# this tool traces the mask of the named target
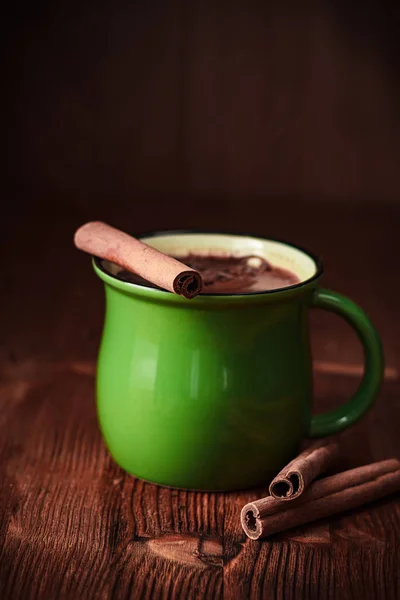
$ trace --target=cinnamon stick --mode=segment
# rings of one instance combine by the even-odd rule
[[[288,464],[272,481],[269,487],[269,491],[272,497],[285,501],[293,500],[300,496],[313,480],[326,470],[333,464],[337,457],[339,452],[339,447],[337,441],[317,441],[307,448],[297,457]]]
[[[125,269],[138,275],[159,287],[190,299],[198,295],[202,288],[202,277],[198,272],[188,267],[179,261],[155,249],[141,241],[111,226],[101,222],[89,222],[78,229],[75,234],[74,239],[75,246],[79,249],[97,257],[105,259],[118,265]]]
[[[255,540],[323,518],[352,509],[400,490],[400,462],[396,459],[391,459],[374,463],[346,471],[314,482],[301,497],[289,504],[276,499],[271,496],[246,504],[241,511],[241,524],[247,536]]]

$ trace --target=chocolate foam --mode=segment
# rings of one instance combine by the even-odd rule
[[[238,256],[199,255],[191,253],[184,256],[175,257],[189,267],[200,273],[203,280],[203,287],[202,294],[219,294],[260,292],[288,287],[299,282],[298,277],[293,273],[283,268],[272,266],[265,258],[254,255]],[[128,282],[153,287],[157,287],[135,274],[122,269],[117,275],[118,278]]]

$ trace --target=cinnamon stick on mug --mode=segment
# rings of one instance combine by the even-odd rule
[[[400,462],[396,459],[392,459],[374,463],[340,473],[314,482],[302,496],[290,503],[284,503],[271,496],[246,504],[241,511],[241,524],[243,529],[248,537],[255,540],[323,518],[352,509],[400,490]]]
[[[179,261],[161,252],[139,240],[111,226],[101,222],[88,222],[77,230],[74,237],[75,246],[79,249],[97,257],[110,261],[133,273],[138,275],[159,287],[190,299],[198,295],[202,289],[202,277],[198,272],[188,267]]]
[[[304,450],[301,454],[289,463],[272,481],[269,487],[269,491],[272,497],[285,501],[293,500],[301,495],[313,480],[328,469],[334,462],[337,458],[339,451],[339,447],[337,441],[317,441]]]

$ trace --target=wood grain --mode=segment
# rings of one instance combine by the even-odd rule
[[[103,314],[102,290],[84,257],[74,252],[71,241],[77,217],[51,223],[41,216],[35,220],[10,222],[14,234],[1,238],[2,254],[12,258],[2,266],[7,293],[0,295],[2,342],[0,349],[0,593],[1,600],[50,599],[206,598],[325,599],[394,599],[399,598],[400,514],[399,497],[392,497],[359,510],[281,534],[261,543],[246,540],[239,521],[240,507],[268,490],[253,490],[228,494],[209,494],[170,490],[139,481],[123,473],[108,455],[98,430],[94,400],[94,367]],[[323,231],[315,225],[319,207],[303,207],[300,215],[292,208],[293,221],[287,219],[287,206],[267,214],[263,205],[252,200],[256,218],[232,207],[230,221],[262,234],[284,229],[284,236],[298,241],[303,236],[311,247],[323,251],[327,267],[326,284],[360,300],[380,330],[389,364],[398,365],[400,331],[397,316],[398,283],[392,279],[396,258],[398,213],[382,208],[360,216],[358,211],[335,209]],[[378,403],[361,423],[342,435],[339,469],[400,455],[398,424],[400,420],[399,381],[386,381]],[[313,351],[320,361],[360,363],[358,339],[338,320],[319,313],[313,319]],[[316,376],[317,409],[330,408],[345,401],[358,384],[357,376],[319,372]],[[136,224],[141,228],[183,225],[178,216],[157,213],[150,206],[143,208]],[[212,205],[215,223],[222,223],[225,213],[224,202]],[[210,220],[210,207],[198,205],[198,223]],[[56,259],[46,250],[58,240]],[[26,268],[28,255],[33,268]]]
[[[399,600],[400,508],[397,497],[257,543],[246,540],[239,522],[240,507],[254,497],[254,490],[235,494],[202,494],[158,488],[125,475],[108,456],[98,430],[94,405],[94,368],[104,312],[103,290],[85,259],[72,249],[72,233],[84,220],[101,219],[136,235],[144,231],[191,227],[248,232],[290,240],[322,255],[326,265],[324,284],[349,296],[364,307],[382,336],[388,366],[399,371],[400,344],[398,253],[399,210],[398,7],[387,2],[329,3],[280,1],[247,3],[232,0],[228,11],[222,3],[148,1],[121,3],[100,0],[95,4],[9,4],[2,35],[5,48],[3,115],[7,137],[7,175],[2,186],[0,316],[0,599],[15,600],[167,598],[345,600]],[[386,381],[378,403],[363,421],[342,437],[339,469],[399,455],[400,382]],[[362,352],[355,334],[340,319],[317,311],[311,315],[313,353],[322,364],[361,365]],[[316,409],[331,408],[346,400],[358,384],[357,374],[316,373]]]
[[[398,503],[390,499],[350,515],[331,518],[327,524],[317,524],[276,536],[273,541],[260,544],[245,540],[239,521],[240,506],[254,496],[254,491],[223,495],[187,492],[156,487],[127,476],[115,465],[103,446],[97,427],[93,398],[93,379],[91,375],[48,369],[50,381],[43,381],[43,369],[38,365],[38,379],[24,380],[24,387],[17,378],[1,387],[2,431],[7,433],[1,448],[1,464],[7,466],[2,473],[2,514],[0,578],[4,598],[45,597],[157,597],[161,596],[211,598],[222,597],[222,585],[227,598],[246,598],[255,591],[263,590],[264,597],[317,597],[327,586],[327,568],[346,569],[348,559],[355,566],[369,560],[372,566],[371,577],[379,577],[375,560],[386,577],[394,566],[400,520]],[[364,576],[360,571],[360,584],[356,591],[363,589]],[[335,379],[331,377],[328,388],[335,390]],[[325,570],[318,565],[325,560]],[[352,443],[349,432],[346,443]]]

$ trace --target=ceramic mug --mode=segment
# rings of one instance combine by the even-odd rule
[[[355,303],[339,294],[319,287],[323,266],[315,256],[291,244],[256,237],[226,234],[163,232],[141,238],[148,244],[168,254],[185,256],[188,252],[236,255],[258,255],[266,258],[272,265],[288,269],[297,275],[299,283],[283,289],[251,293],[201,295],[191,300],[161,290],[122,281],[116,278],[116,265],[94,258],[94,269],[106,286],[106,317],[98,361],[97,382],[98,417],[106,445],[117,463],[130,474],[155,483],[180,488],[202,490],[231,490],[264,484],[296,454],[302,438],[327,436],[345,429],[361,418],[376,398],[382,382],[384,364],[380,340],[368,317]],[[365,371],[360,385],[354,396],[344,405],[328,413],[312,415],[313,376],[308,317],[310,309],[314,307],[331,311],[343,317],[355,330],[363,346],[365,359]]]

